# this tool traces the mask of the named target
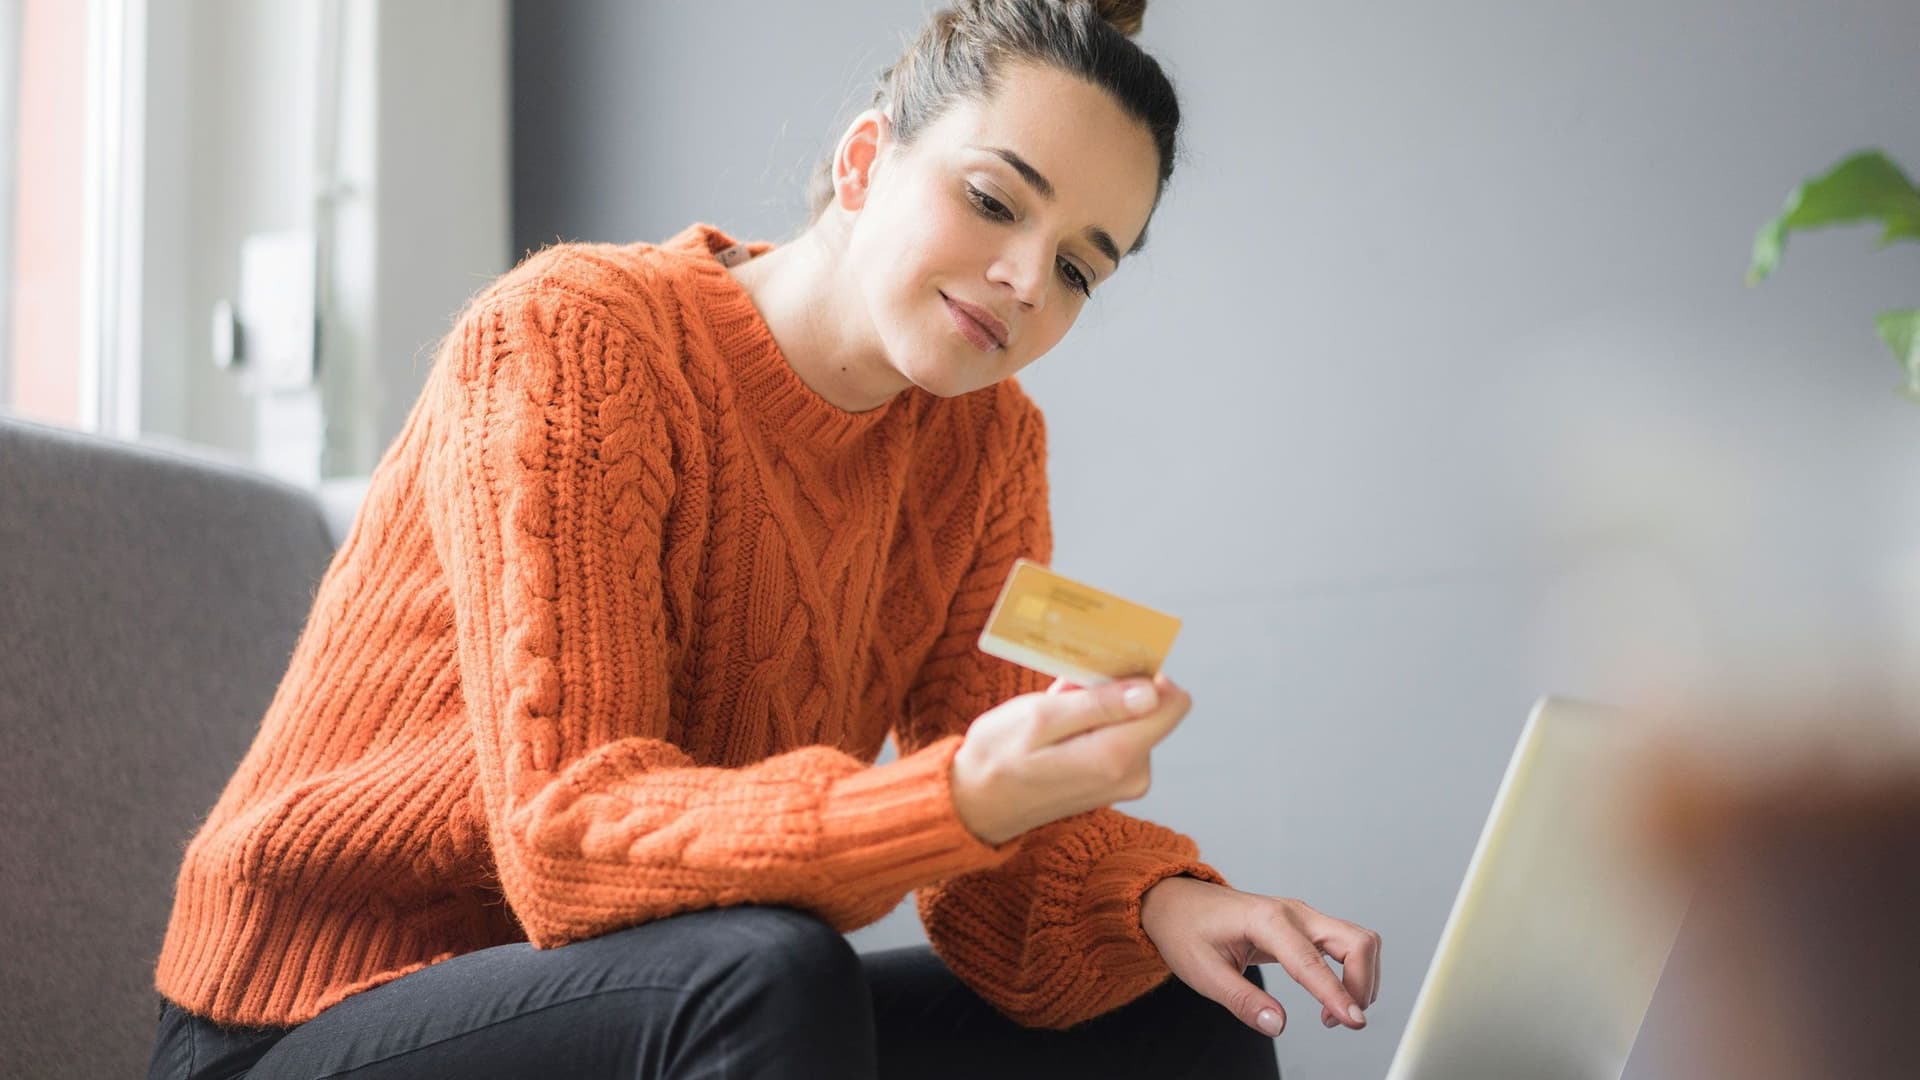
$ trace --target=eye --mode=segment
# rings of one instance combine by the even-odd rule
[[[1067,278],[1069,285],[1084,296],[1090,296],[1091,289],[1090,284],[1078,268],[1068,260],[1061,258],[1060,263],[1063,277]]]
[[[1014,215],[1005,205],[969,183],[966,187],[967,198],[983,216],[993,220],[1011,221]],[[1074,264],[1063,258],[1060,262],[1061,275],[1072,289],[1084,296],[1090,296],[1091,284],[1083,273]]]
[[[968,198],[984,216],[999,220],[1012,220],[1012,214],[1009,209],[997,200],[971,185],[967,185],[966,189]]]

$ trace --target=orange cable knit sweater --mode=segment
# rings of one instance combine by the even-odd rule
[[[793,373],[749,297],[716,258],[734,239],[700,224],[661,245],[560,244],[530,258],[474,298],[442,346],[418,403],[376,469],[359,515],[320,583],[312,611],[252,747],[186,851],[155,984],[186,1009],[228,1024],[298,1024],[349,995],[466,951],[523,940],[548,948],[683,911],[752,902],[802,907],[847,931],[886,915],[911,889],[935,951],[994,1006],[1027,1025],[1065,1027],[1135,999],[1169,974],[1137,922],[1141,893],[1173,873],[1220,881],[1185,836],[1107,808],[1075,816],[991,848],[961,825],[950,798],[949,765],[971,718],[1011,696],[1045,687],[1046,678],[978,652],[974,641],[1014,559],[1050,559],[1043,416],[1012,380],[951,400],[910,388],[876,410],[849,414],[818,396]],[[901,757],[872,765],[890,729]]]

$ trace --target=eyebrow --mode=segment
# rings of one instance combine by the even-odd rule
[[[1055,198],[1055,189],[1048,179],[1017,153],[1008,148],[973,145],[969,147],[990,153],[1002,159],[1011,167],[1046,200],[1051,201]],[[1087,227],[1083,235],[1117,267],[1121,260],[1121,254],[1110,233],[1098,225]]]

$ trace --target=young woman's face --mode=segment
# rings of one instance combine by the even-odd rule
[[[914,384],[937,396],[957,396],[1011,376],[1052,348],[1069,329],[1094,290],[1100,290],[1146,225],[1157,192],[1158,156],[1150,132],[1096,86],[1048,67],[1015,66],[992,101],[958,103],[903,150],[883,136],[863,204],[855,215],[846,253],[888,362]],[[985,334],[955,307],[984,311]]]

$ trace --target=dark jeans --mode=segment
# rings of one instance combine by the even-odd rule
[[[517,943],[464,954],[352,996],[293,1028],[225,1028],[164,1002],[148,1080],[189,1080],[344,1077],[594,1077],[759,1080],[763,1078],[1047,1078],[1279,1078],[1273,1042],[1174,978],[1128,1005],[1064,1032],[1019,1027],[965,986],[925,945],[858,955],[841,934],[811,915],[790,908],[742,906],[687,913],[545,951]]]

